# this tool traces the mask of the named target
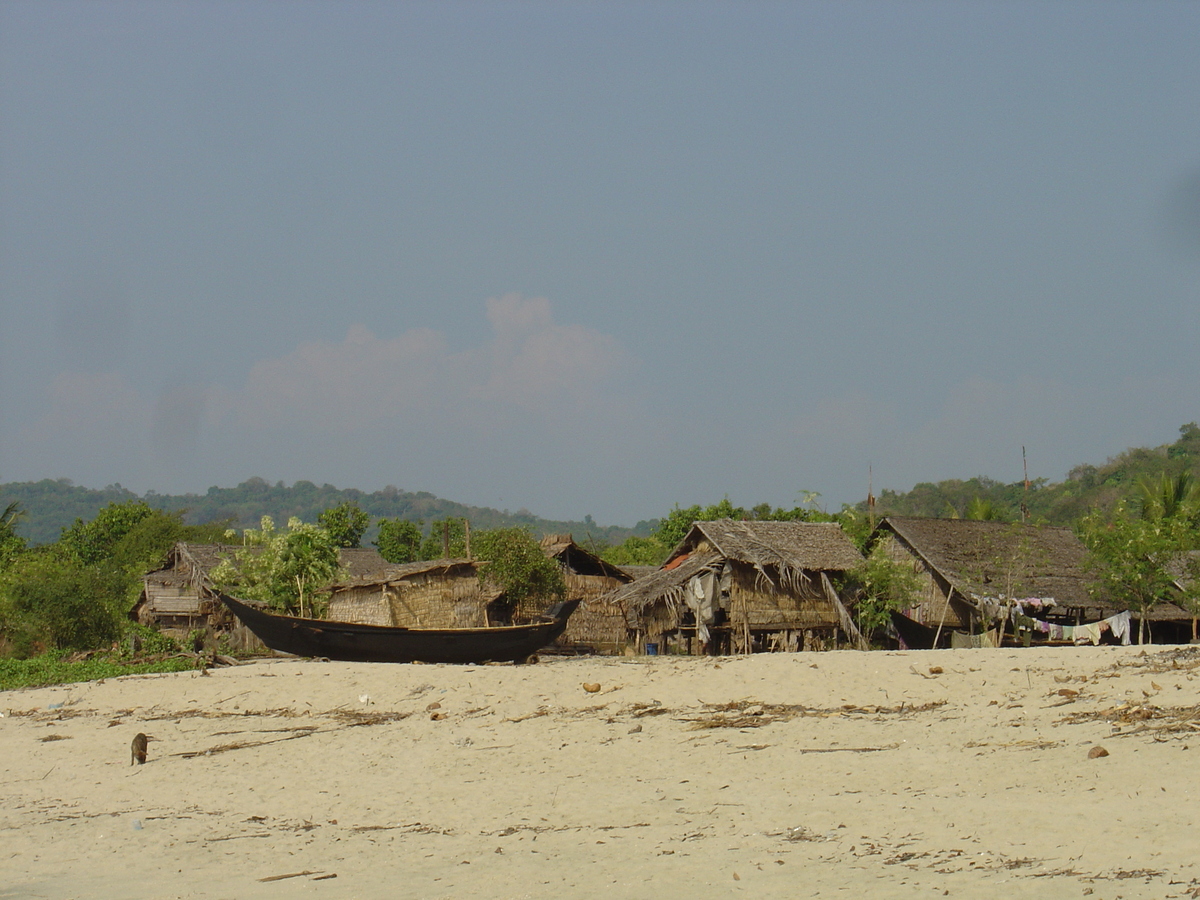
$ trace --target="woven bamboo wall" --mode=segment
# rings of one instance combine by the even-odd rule
[[[644,642],[661,643],[664,635],[678,628],[680,623],[679,609],[660,601],[645,608],[640,624],[640,629],[644,635]]]
[[[624,613],[619,606],[604,601],[604,596],[624,583],[619,579],[606,576],[586,576],[573,573],[564,573],[567,589],[566,599],[580,598],[582,602],[568,622],[567,628],[559,643],[569,646],[581,646],[588,647],[599,653],[614,654],[622,651],[627,641],[627,634]]]
[[[813,576],[802,583],[799,589],[786,586],[776,592],[751,566],[734,563],[730,591],[730,624],[736,629],[747,625],[754,630],[788,630],[837,627],[839,623],[837,612],[822,590],[818,576]],[[777,573],[771,572],[774,579],[778,581]]]
[[[353,586],[338,591],[330,601],[329,618],[333,620],[378,625],[433,628],[481,627],[486,625],[486,602],[474,571],[425,573],[384,584]]]
[[[921,584],[921,600],[914,606],[902,611],[911,618],[928,626],[935,627],[941,624],[948,628],[965,628],[969,625],[963,621],[932,574],[916,556],[893,536],[889,535],[885,538],[884,552],[895,561],[912,565],[917,573]]]
[[[383,596],[384,585],[364,585],[338,590],[331,598],[328,610],[329,620],[363,624],[387,626],[394,625],[390,608]]]

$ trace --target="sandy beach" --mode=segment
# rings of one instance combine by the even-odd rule
[[[1200,652],[1195,648],[1081,648],[773,654],[734,658],[552,658],[524,667],[356,664],[276,659],[195,672],[0,693],[0,789],[3,799],[3,898],[607,898],[669,896],[1149,898],[1200,897],[1196,794],[1200,789]],[[130,742],[139,731],[151,737],[146,765],[131,765]]]

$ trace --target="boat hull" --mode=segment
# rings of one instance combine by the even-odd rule
[[[485,628],[431,629],[392,627],[299,618],[268,613],[221,594],[221,601],[269,648],[294,655],[343,661],[370,662],[479,663],[495,661],[521,661],[561,636],[579,601],[575,600],[556,605],[547,621],[526,625]]]

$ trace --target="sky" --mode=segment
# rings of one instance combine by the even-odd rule
[[[1200,5],[1193,2],[605,2],[73,2],[0,0],[0,482],[68,478],[81,485],[183,494],[260,478],[374,491],[387,486],[551,518],[628,525],[695,503],[799,505],[812,490],[831,511],[885,488],[980,475],[1011,483],[1029,475],[1059,482],[1075,465],[1174,440],[1181,424],[1200,419]]]

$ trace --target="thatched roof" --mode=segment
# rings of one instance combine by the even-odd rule
[[[1175,558],[1167,567],[1168,573],[1174,581],[1178,589],[1182,591],[1191,585],[1193,578],[1192,571],[1195,564],[1200,558],[1200,550],[1185,551]]]
[[[754,567],[769,582],[778,586],[793,582],[810,572],[844,572],[854,568],[862,561],[862,556],[837,523],[722,520],[696,522],[662,568],[604,596],[607,600],[623,606],[630,621],[645,607],[657,601],[675,602],[692,576],[726,561],[735,561]]]
[[[981,606],[985,600],[1035,597],[1055,599],[1057,608],[1087,610],[1090,616],[1103,617],[1128,608],[1102,596],[1093,596],[1088,590],[1095,580],[1085,565],[1088,550],[1069,528],[955,519],[940,519],[890,516],[880,523],[876,531],[890,531],[965,600]],[[1176,619],[1185,615],[1175,604],[1163,603],[1149,615],[1153,620]]]
[[[348,579],[331,585],[329,589],[334,592],[352,587],[367,587],[388,584],[422,574],[443,575],[457,569],[468,569],[474,574],[482,563],[478,560],[462,558],[442,558],[444,559],[417,561],[405,564],[387,565],[384,569],[372,572],[362,577]]]
[[[889,516],[880,523],[877,530],[890,532],[965,599],[1042,597],[1054,599],[1059,607],[1094,607],[1099,604],[1087,591],[1092,579],[1084,565],[1088,550],[1069,528],[986,521]]]
[[[851,570],[862,562],[862,555],[838,524],[789,521],[736,521],[729,518],[711,521],[697,521],[668,559],[667,566],[678,556],[706,543],[724,558],[748,563],[758,568],[773,567],[780,570],[792,569],[814,571],[839,572]]]
[[[1087,589],[1096,581],[1085,565],[1089,551],[1069,528],[986,521],[889,516],[880,523],[876,531],[890,531],[968,602],[990,598],[1054,598],[1057,608],[1086,610],[1089,616],[1104,617],[1129,608],[1102,596],[1093,596]],[[1162,602],[1151,611],[1147,619],[1158,621],[1185,619],[1189,615],[1174,603]]]
[[[186,584],[208,586],[207,574],[225,558],[232,558],[241,547],[236,545],[214,544],[199,544],[183,542],[177,542],[170,550],[163,567],[146,574],[145,579],[158,584],[182,586]]]
[[[660,571],[660,567],[652,565],[623,565],[619,568],[630,576],[630,580],[637,580],[649,576],[656,572]]]
[[[624,582],[629,582],[634,578],[622,569],[606,561],[575,543],[571,534],[551,534],[543,537],[540,543],[542,551],[548,558],[556,560],[568,571],[579,575],[609,577]]]
[[[377,574],[389,569],[392,565],[379,554],[377,550],[369,548],[344,548],[339,550],[339,564],[350,579],[367,577]]]

